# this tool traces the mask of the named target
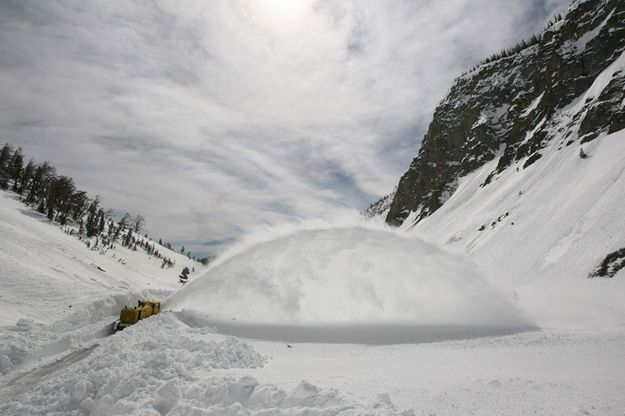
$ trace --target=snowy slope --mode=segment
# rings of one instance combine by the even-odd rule
[[[118,246],[104,254],[87,248],[83,242],[64,233],[57,224],[51,224],[48,219],[20,203],[15,194],[0,191],[0,329],[0,374],[39,365],[109,335],[112,321],[118,316],[121,307],[135,303],[138,298],[152,297],[163,298],[179,288],[177,275],[183,266],[202,267],[186,257],[163,248],[162,251],[178,265],[171,269],[160,269],[161,260]]]
[[[0,191],[0,323],[3,329],[0,333],[0,374],[39,365],[110,334],[111,323],[124,305],[134,304],[138,298],[153,297],[162,298],[179,288],[177,281],[178,268],[187,265],[191,268],[199,265],[183,256],[162,248],[179,266],[171,269],[160,269],[161,260],[119,246],[102,254],[86,247],[85,243],[64,233],[57,224],[51,224],[47,218],[20,203],[15,194]]]
[[[414,228],[414,232],[446,245],[462,248],[495,279],[507,280],[516,288],[524,310],[544,325],[577,325],[594,326],[625,325],[625,304],[622,300],[625,293],[624,270],[609,280],[587,278],[595,266],[609,253],[625,246],[625,130],[598,139],[584,146],[588,159],[579,158],[579,146],[569,146],[558,151],[556,142],[544,151],[545,156],[535,163],[532,169],[508,169],[486,187],[480,186],[493,167],[493,162],[463,179],[454,195],[440,210]]]
[[[161,291],[168,293],[179,288],[177,275],[184,266],[199,268],[199,264],[181,255],[162,248],[176,263],[176,267],[171,269],[160,269],[161,260],[118,246],[104,255],[88,249],[83,242],[63,233],[56,224],[52,224],[43,216],[24,206],[10,193],[0,191],[0,277],[0,324],[13,324],[21,318],[33,319],[37,322],[50,323],[71,312],[70,306],[97,301],[115,294],[150,290],[157,294]]]

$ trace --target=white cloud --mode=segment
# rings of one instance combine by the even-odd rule
[[[326,217],[347,209],[359,209],[379,195],[390,191],[413,157],[436,104],[443,97],[454,77],[486,56],[539,30],[548,17],[563,7],[566,1],[406,0],[387,1],[361,0],[248,0],[115,2],[64,0],[55,2],[11,1],[0,3],[0,91],[0,138],[24,147],[27,154],[53,162],[61,172],[72,175],[83,188],[102,195],[107,206],[143,213],[153,234],[169,239],[213,240],[229,238],[259,223],[276,223],[295,217]]]

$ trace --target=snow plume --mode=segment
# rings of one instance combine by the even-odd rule
[[[304,225],[298,229],[284,229],[276,231],[272,239],[267,231],[251,236],[227,253],[206,272],[167,300],[167,308],[197,310],[218,321],[265,324],[317,326],[353,324],[360,325],[401,325],[426,327],[447,326],[518,327],[528,324],[500,291],[481,277],[476,267],[466,257],[444,251],[413,236],[373,224],[361,225],[354,224],[334,227],[329,224]]]

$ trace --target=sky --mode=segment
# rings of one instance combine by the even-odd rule
[[[146,217],[149,235],[185,245],[198,255],[212,253],[255,227],[315,218],[329,219],[358,212],[380,197],[391,192],[414,157],[437,104],[443,99],[454,78],[486,57],[540,31],[551,17],[566,8],[569,0],[142,0],[123,2],[93,0],[0,0],[0,141],[23,147],[26,156],[51,162],[61,174],[72,176],[80,188],[102,196],[105,207]]]

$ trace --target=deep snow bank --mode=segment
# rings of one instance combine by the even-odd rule
[[[83,349],[99,340],[112,334],[112,322],[119,316],[119,312],[123,306],[134,304],[136,300],[149,297],[149,291],[143,291],[106,296],[95,301],[77,305],[61,319],[49,325],[36,322],[31,319],[21,319],[14,325],[0,325],[0,376],[7,374],[15,370],[23,371],[33,366],[40,366],[55,360],[71,351]]]
[[[280,237],[239,248],[209,269],[206,274],[194,280],[167,301],[167,307],[173,309],[191,309],[203,312],[218,320],[272,324],[319,325],[353,323],[388,323],[427,326],[446,325],[495,326],[522,326],[527,324],[516,309],[492,286],[481,278],[475,266],[464,257],[444,251],[415,237],[380,228],[352,226],[343,228],[303,229]]]
[[[227,376],[227,370],[243,368],[246,372],[264,365],[267,359],[255,351],[252,346],[240,340],[212,333],[212,328],[188,326],[184,321],[194,318],[190,315],[162,313],[139,323],[59,362],[14,379],[0,389],[0,414],[5,415],[155,415],[323,415],[409,415],[414,413],[397,411],[387,394],[381,394],[368,403],[353,402],[335,390],[322,389],[304,381],[289,391],[272,384],[262,384],[253,377],[244,376],[237,379]]]

